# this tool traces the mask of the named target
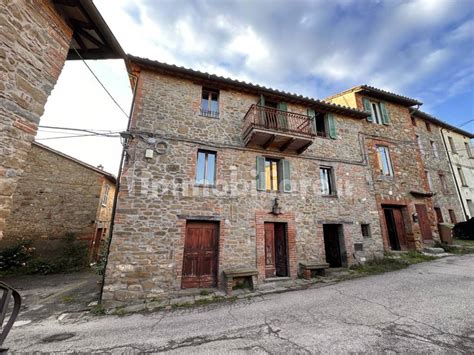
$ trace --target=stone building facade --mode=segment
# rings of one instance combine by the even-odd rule
[[[437,223],[455,223],[465,220],[465,215],[472,216],[468,206],[472,204],[474,195],[473,164],[474,159],[469,157],[470,149],[470,140],[474,135],[445,123],[419,110],[412,112],[412,120],[419,142],[425,173],[427,177],[429,190],[434,193],[433,199]],[[453,137],[453,141],[459,148],[455,154],[451,154],[451,150],[448,137]],[[466,210],[461,206],[459,193],[463,196]],[[458,168],[462,170],[463,181],[459,175]],[[456,184],[455,178],[460,179]]]
[[[348,266],[365,259],[383,255],[383,245],[372,177],[366,166],[366,157],[360,132],[366,124],[367,114],[362,111],[173,66],[130,56],[131,67],[138,78],[126,158],[122,176],[113,235],[104,284],[103,301],[107,307],[173,297],[190,288],[223,287],[225,270],[255,269],[257,287],[270,280],[294,280],[300,271],[300,263],[329,263],[333,266]],[[265,122],[264,128],[255,122]]]
[[[7,219],[5,234],[2,244],[14,243],[19,240],[32,240],[36,246],[41,245],[41,250],[55,245],[57,241],[65,238],[66,234],[73,233],[77,239],[84,240],[89,246],[92,261],[97,255],[97,250],[110,227],[112,206],[115,189],[115,176],[36,142],[33,142],[23,174],[14,193],[12,211]]]
[[[3,1],[0,11],[0,241],[3,235],[6,219],[10,211],[13,193],[17,183],[22,174],[28,154],[47,100],[60,74],[66,59],[80,59],[123,58],[123,52],[91,0],[75,0],[66,2],[57,0],[17,0]]]
[[[385,250],[396,250],[419,249],[439,238],[433,192],[429,185],[428,177],[425,173],[425,166],[430,165],[429,155],[425,155],[427,134],[413,124],[411,114],[422,102],[368,86],[359,86],[328,98],[327,101],[345,105],[365,111],[371,115],[364,123],[361,133],[364,138],[365,149],[368,156],[369,166],[374,183],[374,188],[380,219]],[[444,179],[448,189],[452,189],[453,180],[446,170],[446,162],[441,162],[436,167],[446,172]],[[444,199],[459,213],[459,206],[447,194]]]

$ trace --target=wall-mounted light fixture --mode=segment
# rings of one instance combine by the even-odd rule
[[[277,215],[283,214],[281,208],[279,204],[279,200],[277,196],[274,200],[274,203],[272,209],[272,214]]]

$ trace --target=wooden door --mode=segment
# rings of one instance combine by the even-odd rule
[[[276,275],[275,258],[275,223],[264,223],[265,245],[265,277],[273,277]]]
[[[288,276],[287,257],[287,242],[285,224],[279,223],[275,225],[275,232],[274,236],[275,240],[275,272],[276,276],[281,276],[283,277]]]
[[[393,214],[395,226],[399,244],[401,250],[406,250],[408,247],[407,241],[406,230],[403,218],[403,216],[401,208],[394,208],[393,210]]]
[[[217,223],[209,222],[187,222],[183,261],[182,282],[182,288],[207,288],[216,286],[217,276],[218,242],[218,227]]]
[[[415,204],[416,211],[418,216],[418,221],[420,228],[421,233],[423,240],[432,240],[431,224],[428,215],[426,206],[423,204]]]

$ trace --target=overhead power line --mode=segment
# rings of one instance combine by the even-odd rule
[[[115,104],[127,118],[128,119],[129,117],[127,113],[125,111],[116,100],[108,90],[98,77],[80,54],[77,50],[77,49],[74,48],[74,49],[76,53],[88,69],[97,81],[102,87],[111,99]]]
[[[120,136],[117,131],[117,133],[113,134],[84,134],[80,135],[78,134],[74,135],[62,136],[57,137],[53,137],[41,138],[35,140],[37,141],[49,140],[60,139],[71,138],[90,137],[95,137],[106,138],[104,137],[113,138],[120,138]]]

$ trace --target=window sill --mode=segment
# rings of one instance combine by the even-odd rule
[[[203,114],[199,114],[200,117],[202,117],[214,119],[219,120],[220,118],[220,114],[219,116],[207,115]]]
[[[201,188],[216,188],[216,185],[212,185],[200,184],[196,184],[193,186]]]
[[[336,194],[322,194],[321,197],[328,198],[338,198],[338,195]]]
[[[461,187],[469,187],[469,185],[463,185],[465,184],[461,185]]]

